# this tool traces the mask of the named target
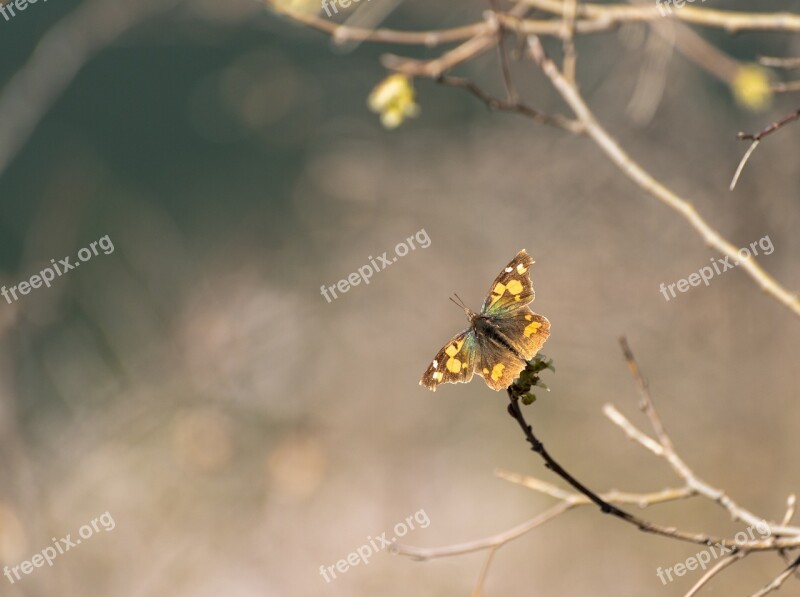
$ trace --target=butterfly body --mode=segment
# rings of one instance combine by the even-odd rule
[[[483,377],[489,387],[498,391],[509,386],[528,362],[540,349],[549,335],[550,323],[546,318],[531,311],[527,306],[535,298],[529,273],[533,260],[523,248],[496,278],[480,312],[476,313],[462,304],[471,326],[459,333],[439,351],[420,380],[420,384],[433,391],[442,383],[465,383],[471,380],[474,372]]]
[[[502,328],[490,317],[477,315],[472,322],[472,326],[476,334],[485,338],[494,344],[499,348],[503,348],[510,352],[520,360],[527,360],[517,349],[510,338],[505,335]]]

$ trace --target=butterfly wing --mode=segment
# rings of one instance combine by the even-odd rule
[[[513,382],[525,366],[525,361],[531,360],[542,347],[550,332],[550,323],[546,318],[533,312],[527,305],[533,301],[535,297],[529,271],[534,261],[523,248],[497,276],[482,307],[481,314],[486,317],[494,333],[479,336],[479,348],[481,359],[478,370],[491,388],[497,390],[506,388]],[[491,336],[502,338],[503,342],[499,342]],[[511,347],[512,351],[505,344]]]
[[[500,334],[505,338],[518,354],[522,356],[529,362],[540,350],[550,334],[550,323],[548,319],[541,315],[535,313],[526,306],[510,315],[498,317],[491,319],[491,323]]]
[[[490,316],[499,317],[519,309],[533,301],[535,296],[530,277],[529,270],[534,261],[524,249],[518,253],[496,278],[488,295],[481,309],[481,314]]]
[[[520,360],[515,354],[488,336],[478,335],[479,361],[476,372],[483,377],[486,383],[491,389],[497,391],[507,388],[519,375],[526,365],[524,361]]]
[[[419,383],[432,391],[435,391],[440,383],[465,383],[471,380],[476,366],[477,342],[475,333],[472,328],[468,328],[451,339],[437,354],[423,375]]]

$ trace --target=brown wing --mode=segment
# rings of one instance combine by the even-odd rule
[[[550,323],[546,318],[533,312],[527,307],[523,307],[521,311],[516,311],[509,315],[502,317],[490,318],[489,321],[495,333],[503,339],[503,343],[498,342],[491,334],[478,335],[479,357],[479,365],[476,371],[483,376],[487,384],[494,390],[505,389],[517,378],[527,362],[532,359],[541,348],[549,335]],[[504,342],[513,347],[514,351],[509,350]],[[519,355],[525,358],[520,360]]]
[[[541,315],[534,313],[529,307],[525,307],[520,311],[514,312],[512,316],[491,318],[491,322],[494,327],[507,338],[509,342],[520,355],[524,356],[526,360],[531,360],[540,350],[550,334],[550,323],[548,319]]]
[[[481,313],[490,316],[501,316],[523,307],[534,300],[535,295],[530,277],[529,270],[534,261],[523,248],[509,263],[496,278],[489,293],[482,306]]]
[[[479,362],[475,372],[483,377],[487,385],[495,391],[506,389],[515,380],[527,364],[519,359],[515,354],[489,337],[478,337],[479,349]]]
[[[423,375],[419,383],[432,391],[436,391],[437,386],[442,383],[465,383],[471,380],[475,369],[477,345],[475,334],[473,328],[468,328],[457,335],[446,344],[437,354]]]

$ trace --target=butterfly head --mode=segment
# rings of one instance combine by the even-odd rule
[[[464,311],[469,321],[471,322],[479,315],[473,311],[468,307],[464,303],[462,299],[455,293],[455,300],[453,297],[449,297],[451,301]]]

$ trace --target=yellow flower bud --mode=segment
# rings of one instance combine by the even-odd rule
[[[755,64],[745,64],[738,69],[731,86],[735,97],[739,104],[753,111],[761,111],[768,107],[771,102],[772,97],[770,73],[767,69]]]
[[[418,116],[420,110],[415,101],[415,93],[411,79],[407,76],[402,74],[393,74],[386,78],[373,89],[368,98],[368,106],[372,111],[380,114],[382,125],[388,129],[393,129],[400,125],[406,118]]]

